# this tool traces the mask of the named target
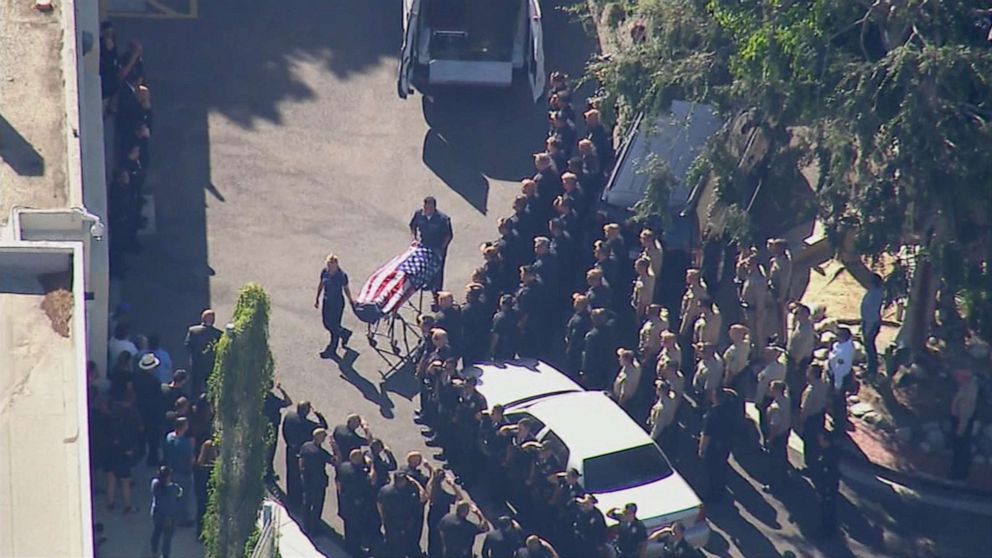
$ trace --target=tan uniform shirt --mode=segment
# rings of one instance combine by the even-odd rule
[[[787,255],[783,255],[772,258],[768,276],[772,294],[777,302],[781,303],[789,300],[790,296],[792,265],[791,258]]]
[[[816,340],[816,334],[811,322],[804,323],[796,321],[789,335],[787,346],[788,354],[793,363],[798,363],[812,356]]]
[[[629,401],[636,393],[641,381],[641,367],[636,364],[631,365],[626,365],[621,368],[614,382],[613,389],[615,397],[622,403]]]
[[[978,386],[977,381],[973,377],[959,387],[952,401],[951,408],[951,415],[961,421],[965,422],[969,421],[974,414],[977,406]]]
[[[676,415],[680,400],[673,394],[670,393],[663,396],[655,403],[650,412],[649,421],[651,428],[651,438],[658,439],[665,429],[669,427],[675,421]]]
[[[772,381],[778,380],[785,381],[787,368],[784,360],[780,358],[770,363],[758,374],[756,391],[755,396],[755,402],[760,403],[764,400],[768,393],[769,387]]]
[[[655,278],[660,277],[663,259],[663,251],[659,242],[656,240],[651,244],[642,250],[642,255],[650,260],[650,268]]]
[[[750,345],[746,340],[740,343],[734,344],[727,348],[723,355],[723,359],[726,367],[726,382],[730,382],[735,376],[745,369],[749,362],[750,350]]]
[[[701,360],[697,365],[696,374],[693,379],[693,387],[698,391],[712,391],[722,386],[723,382],[725,365],[719,356],[714,356],[714,358],[708,360]]]
[[[640,276],[635,280],[631,303],[638,317],[644,316],[648,306],[652,303],[655,287],[655,276],[649,273],[646,275]]]
[[[682,367],[682,354],[681,347],[676,343],[670,348],[664,348],[662,349],[658,359],[659,365],[669,361],[676,363],[677,366]]]
[[[681,401],[684,396],[686,379],[684,375],[681,371],[677,371],[673,377],[667,378],[673,392],[675,392],[677,401]]]
[[[655,356],[661,349],[661,334],[668,329],[668,324],[659,316],[655,315],[648,318],[640,329],[639,338],[639,350],[642,356]]]
[[[767,410],[767,415],[770,437],[775,439],[788,432],[791,426],[791,405],[787,396],[775,400],[770,404]]]
[[[710,343],[716,345],[719,343],[722,325],[722,318],[719,312],[712,312],[708,315],[699,317],[696,321],[694,329],[694,342],[698,344],[703,343]]]
[[[804,420],[812,416],[825,412],[829,401],[830,386],[823,378],[818,378],[809,382],[803,390],[801,397],[801,412]]]

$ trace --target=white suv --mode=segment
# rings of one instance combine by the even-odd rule
[[[480,380],[478,388],[487,399],[488,405],[503,404],[507,418],[515,422],[527,417],[539,426],[538,441],[548,441],[561,464],[580,471],[582,487],[598,499],[597,507],[605,513],[610,509],[632,502],[638,505],[638,516],[645,524],[649,532],[678,520],[685,524],[687,541],[697,548],[706,545],[710,531],[704,517],[702,503],[689,485],[672,467],[665,455],[644,430],[604,393],[567,389],[573,382],[550,366],[540,363],[524,366],[511,363],[498,366],[483,365],[474,370]],[[661,543],[649,545],[648,556],[661,555]],[[545,387],[554,387],[545,396],[538,393]],[[617,522],[608,518],[608,526],[615,526]],[[522,376],[530,381],[519,382]]]

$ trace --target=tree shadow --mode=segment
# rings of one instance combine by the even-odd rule
[[[37,177],[44,175],[45,165],[44,159],[31,143],[24,138],[4,117],[0,114],[0,158],[13,169],[15,173],[21,176]]]

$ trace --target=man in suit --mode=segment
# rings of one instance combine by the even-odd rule
[[[189,370],[191,374],[191,395],[196,396],[204,391],[210,374],[213,370],[216,347],[222,332],[214,326],[215,318],[215,312],[211,309],[205,309],[201,314],[201,319],[199,323],[189,327],[185,340],[185,345],[189,353],[190,359]]]

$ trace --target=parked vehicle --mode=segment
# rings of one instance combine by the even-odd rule
[[[542,18],[539,0],[403,0],[403,39],[398,72],[398,95],[404,99],[413,92],[415,78],[431,85],[454,85],[511,86],[516,73],[526,73],[536,102],[543,94],[545,82]]]
[[[537,362],[533,364],[481,365],[472,372],[480,378],[478,389],[486,398],[489,405],[503,404],[506,418],[514,422],[527,418],[539,426],[537,441],[549,443],[561,464],[580,471],[582,487],[598,499],[597,507],[605,513],[610,509],[631,502],[638,504],[638,515],[650,531],[680,520],[686,527],[686,539],[697,548],[706,545],[710,531],[704,516],[702,503],[690,486],[672,466],[657,444],[604,392],[584,391],[565,375],[544,363]],[[660,556],[661,543],[649,545],[648,556]],[[615,526],[617,521],[607,519],[608,525]]]

